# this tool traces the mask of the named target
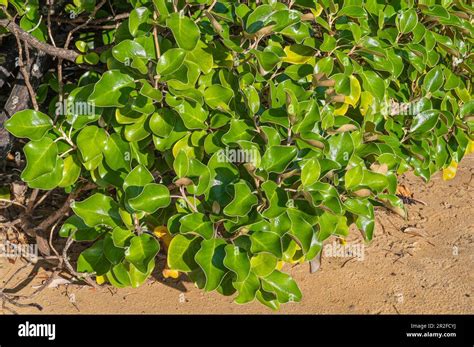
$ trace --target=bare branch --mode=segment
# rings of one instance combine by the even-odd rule
[[[76,51],[57,47],[44,43],[35,38],[34,36],[20,28],[16,23],[7,19],[0,19],[0,27],[4,27],[17,36],[22,40],[27,42],[30,46],[46,53],[49,55],[64,59],[69,61],[74,62],[79,55]]]

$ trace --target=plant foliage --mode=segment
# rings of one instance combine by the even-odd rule
[[[275,310],[283,303],[301,301],[302,295],[295,281],[282,270],[282,264],[312,261],[321,252],[324,241],[333,236],[344,238],[353,222],[368,242],[374,234],[374,206],[384,206],[404,216],[404,204],[396,194],[397,176],[409,170],[426,180],[441,169],[450,178],[457,164],[473,147],[472,55],[473,31],[472,21],[473,9],[466,1],[372,1],[295,0],[291,1],[134,0],[112,2],[116,12],[131,14],[114,28],[96,30],[94,35],[75,34],[74,43],[81,54],[76,63],[100,67],[105,72],[85,71],[64,86],[65,100],[75,105],[82,102],[94,105],[94,112],[70,110],[56,117],[57,80],[54,74],[39,89],[46,91],[38,96],[42,111],[24,110],[14,115],[5,125],[13,135],[31,140],[23,147],[27,162],[21,178],[31,187],[49,190],[60,186],[70,192],[88,180],[98,186],[88,197],[71,205],[75,214],[64,222],[59,235],[91,244],[77,260],[77,270],[103,276],[116,287],[140,286],[154,270],[157,252],[166,253],[168,269],[186,273],[199,288],[234,296],[238,304],[257,300]],[[23,29],[30,29],[39,40],[49,41],[45,25],[39,22],[41,11],[37,2],[8,1],[8,10],[17,14]],[[61,10],[66,14],[91,15],[96,1],[73,1]],[[221,151],[252,153],[252,161],[236,162]],[[113,15],[106,5],[95,14],[97,19]],[[110,45],[98,54],[94,48]]]

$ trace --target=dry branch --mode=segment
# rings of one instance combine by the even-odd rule
[[[27,42],[30,46],[46,53],[49,55],[53,56],[73,62],[75,62],[77,58],[80,54],[73,50],[56,47],[42,42],[37,39],[32,35],[20,28],[16,23],[11,21],[7,19],[0,19],[0,27],[4,27],[17,36],[22,40]]]

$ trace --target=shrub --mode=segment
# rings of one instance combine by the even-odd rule
[[[74,214],[64,222],[59,235],[91,244],[77,259],[77,271],[91,273],[117,287],[139,286],[152,274],[159,251],[167,257],[166,277],[184,273],[201,289],[235,296],[235,302],[243,304],[256,299],[275,310],[282,303],[301,300],[302,295],[295,281],[282,270],[282,265],[313,261],[320,254],[324,241],[331,237],[344,238],[353,222],[368,242],[374,234],[374,206],[383,206],[405,217],[404,203],[397,194],[397,176],[409,170],[426,180],[442,169],[446,178],[452,177],[461,158],[473,148],[472,53],[472,7],[464,1],[418,1],[393,1],[386,5],[376,1],[293,0],[289,1],[134,0],[129,2],[113,1],[114,12],[104,2],[75,1],[58,8],[55,15],[81,19],[85,25],[72,36],[78,55],[74,72],[63,86],[64,101],[59,103],[57,74],[45,79],[38,96],[41,109],[19,111],[4,125],[14,136],[31,140],[23,147],[27,163],[21,176],[29,187],[48,190],[60,187],[71,193],[88,182],[97,185],[87,198],[71,203]],[[18,15],[22,29],[30,29],[38,23],[41,10],[36,2],[8,1],[9,16]],[[50,40],[43,22],[30,33],[43,41]],[[119,20],[113,16],[130,12]]]

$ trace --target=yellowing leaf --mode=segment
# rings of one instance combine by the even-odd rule
[[[443,172],[442,176],[445,181],[453,179],[456,175],[458,164],[458,163],[453,160],[452,160],[449,166],[444,169],[443,168]]]
[[[474,142],[473,140],[469,140],[469,142],[466,148],[465,156],[466,155],[467,155],[474,152]]]
[[[314,54],[313,50],[309,47],[301,45],[292,45],[290,46],[285,46],[284,51],[287,57],[283,57],[282,61],[292,64],[304,64],[314,56]]]
[[[349,105],[346,103],[344,103],[341,107],[335,110],[334,113],[335,116],[339,115],[343,115],[347,112]]]
[[[162,226],[155,227],[153,234],[158,238],[162,240],[163,244],[166,249],[168,248],[170,243],[172,239],[172,237],[168,230],[166,226],[162,225]]]
[[[367,91],[365,91],[361,93],[361,98],[360,111],[363,116],[365,116],[372,105],[374,100],[374,99],[373,95],[369,92]]]
[[[318,18],[321,13],[323,9],[323,6],[318,3],[316,5],[316,9],[310,9],[315,18],[316,18],[317,16]]]
[[[350,83],[350,88],[351,90],[350,95],[346,96],[345,101],[346,104],[349,104],[355,107],[360,97],[361,93],[361,89],[360,84],[357,78],[351,75],[350,77],[349,75]]]
[[[276,267],[276,269],[281,270],[284,264],[284,262],[282,261],[278,261]]]
[[[106,282],[106,280],[105,276],[96,276],[96,280],[97,284],[101,285]]]
[[[180,275],[179,271],[175,270],[172,270],[168,268],[165,268],[162,272],[163,277],[166,278],[172,278],[177,279],[179,276]]]

